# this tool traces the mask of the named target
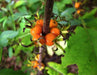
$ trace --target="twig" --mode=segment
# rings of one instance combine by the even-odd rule
[[[29,22],[32,27],[32,22],[31,22],[26,18],[24,17],[25,20]]]
[[[41,68],[42,58],[43,47],[41,47],[43,46],[39,47],[39,62],[38,60],[39,64],[39,68]],[[38,75],[44,75],[41,70],[40,72],[39,70]]]

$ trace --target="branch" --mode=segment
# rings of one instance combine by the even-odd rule
[[[49,33],[49,24],[52,13],[53,6],[54,2],[54,0],[46,0],[46,4],[44,16],[44,20],[43,29],[43,33],[45,34]],[[41,67],[42,60],[43,46],[42,46],[40,47],[39,48],[39,62],[38,60],[39,64],[39,67]],[[38,71],[38,74],[36,75],[45,75],[41,72],[43,71]]]
[[[42,59],[43,47],[41,47],[43,46],[39,47],[39,62],[38,60],[39,64],[39,67],[41,67]],[[44,75],[42,71],[38,71],[38,74],[36,75]]]
[[[43,29],[43,33],[45,34],[49,33],[49,24],[52,13],[53,6],[54,2],[54,0],[46,0],[46,4],[44,16],[44,20]]]

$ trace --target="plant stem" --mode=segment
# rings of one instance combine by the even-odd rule
[[[53,6],[54,2],[54,0],[46,0],[46,4],[45,9],[44,18],[43,31],[44,35],[45,34],[49,33],[49,24],[52,13]]]
[[[45,34],[49,33],[49,24],[52,13],[53,6],[54,2],[54,0],[46,0],[46,4],[45,9],[44,18],[43,31],[44,35]],[[39,67],[41,67],[42,60],[42,56],[43,50],[42,46],[40,47],[39,48],[39,62],[38,60],[39,64]],[[36,75],[43,75],[42,71],[38,71],[38,74]]]
[[[41,45],[39,48],[39,62],[38,60],[39,64],[39,68],[41,68],[42,64],[41,66],[42,61],[42,57],[43,47]],[[42,71],[39,70],[37,75],[44,75]]]

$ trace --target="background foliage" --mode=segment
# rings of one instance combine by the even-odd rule
[[[70,33],[71,35],[68,40],[66,40],[68,44],[67,43],[67,48],[65,49],[66,53],[64,53],[64,57],[61,58],[61,64],[60,64],[53,62],[49,62],[47,67],[44,69],[48,70],[46,74],[45,72],[45,75],[48,73],[50,75],[91,75],[97,75],[96,67],[97,67],[96,63],[97,61],[97,38],[96,40],[97,34],[97,7],[96,5],[97,1],[95,0],[94,0],[91,2],[91,0],[86,0],[81,3],[83,4],[82,8],[84,11],[83,15],[76,15],[76,11],[77,11],[74,7],[74,5],[72,1],[76,2],[76,0],[56,0],[54,4],[53,11],[54,15],[55,14],[52,18],[56,18],[57,15],[59,17],[56,19],[59,24],[59,25],[73,27],[71,26],[76,26],[76,28],[74,31],[74,33]],[[10,74],[11,75],[15,74],[17,75],[21,74],[25,75],[29,75],[30,72],[37,73],[33,70],[28,68],[26,65],[28,63],[28,59],[34,60],[33,59],[32,57],[35,56],[35,55],[31,53],[33,51],[34,47],[35,46],[28,47],[28,48],[21,46],[20,42],[21,42],[26,45],[30,44],[31,42],[29,38],[32,36],[30,35],[29,30],[31,29],[27,28],[24,33],[23,30],[23,28],[28,24],[29,26],[29,23],[23,18],[25,17],[31,21],[33,23],[34,18],[33,14],[34,15],[38,12],[40,16],[40,18],[43,18],[44,14],[45,0],[4,0],[0,0],[0,41],[0,64],[2,64],[2,57],[6,57],[12,58],[10,57],[16,56],[16,61],[17,63],[21,61],[22,61],[23,66],[22,64],[21,70],[17,71],[13,71],[12,69],[2,69],[2,66],[0,65],[1,66],[0,71],[0,75]],[[66,68],[70,65],[72,65],[75,64],[78,66],[78,74],[72,73],[68,73],[68,68]],[[7,48],[7,53],[4,54],[4,48]],[[93,3],[92,4],[90,8],[90,6],[88,2]],[[26,71],[28,72],[24,73],[26,69]],[[4,63],[6,64],[5,61]],[[25,53],[25,57],[24,55]],[[22,55],[22,59],[21,58]],[[5,66],[4,68],[6,68]],[[20,44],[17,44],[18,43]],[[22,51],[22,54],[21,53]]]

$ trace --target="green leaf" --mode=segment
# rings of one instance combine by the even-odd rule
[[[65,68],[60,64],[58,64],[53,62],[49,62],[48,64],[50,67],[51,68],[60,74],[65,75],[67,74],[67,69]]]
[[[90,12],[85,13],[85,15],[81,17],[84,19],[89,18],[90,18],[97,12],[97,8],[95,8]]]
[[[1,17],[0,22],[2,22],[6,19],[8,18],[6,16],[2,18]]]
[[[11,39],[17,36],[18,34],[18,32],[17,31],[7,30],[9,31],[5,31],[1,33],[0,38],[0,47],[3,47],[7,45],[8,41],[8,39]]]
[[[85,20],[86,26],[91,27],[89,28],[93,28],[97,30],[97,18],[90,18]]]
[[[67,49],[66,47],[66,52],[64,57],[62,59],[62,64],[65,68],[66,67],[69,65],[73,64],[77,64],[79,73],[78,75],[97,75],[97,70],[96,72],[97,65],[96,61],[97,63],[97,31],[93,29],[85,29],[81,27],[77,27],[75,31],[75,34],[71,34],[73,35],[69,38]]]
[[[51,68],[47,67],[45,68],[49,71],[46,72],[50,75],[58,75],[60,74]]]
[[[81,21],[76,19],[72,19],[74,20],[70,20],[70,25],[80,25],[81,23]]]
[[[18,32],[17,31],[7,30],[9,31],[5,31],[1,33],[1,37],[4,38],[10,38],[11,39],[17,36],[18,34]]]
[[[67,25],[67,22],[65,21],[59,21],[61,22],[57,22],[62,25]]]
[[[63,17],[67,18],[65,19],[68,20],[72,19],[72,13],[76,11],[76,9],[74,8],[67,8],[66,10],[62,12],[60,16]]]
[[[18,8],[18,10],[21,14],[21,16],[26,14],[27,16],[28,13],[27,8],[25,6],[21,6],[23,7]]]
[[[33,3],[33,4],[39,1],[40,0],[28,0],[28,2]]]
[[[69,73],[66,75],[76,75],[78,74]]]
[[[12,47],[9,47],[8,52],[10,59],[13,55],[13,51]]]
[[[0,75],[27,75],[27,74],[19,70],[17,71],[15,71],[11,69],[1,69],[0,71]]]
[[[94,8],[92,11],[88,12],[83,16],[81,17],[84,21],[87,27],[88,27],[92,28],[97,29],[97,17],[96,19],[95,15],[97,12],[97,8]]]
[[[3,28],[4,28],[7,22],[7,20],[6,18],[3,22]]]
[[[68,8],[60,14],[62,15],[60,16],[64,17],[70,15],[74,12],[75,12],[75,8]]]
[[[7,46],[8,40],[6,38],[2,38],[0,35],[0,48],[3,47]]]
[[[57,15],[59,15],[58,7],[56,7],[56,3],[54,3],[53,9],[53,13]]]
[[[16,8],[24,4],[26,2],[24,1],[18,1],[14,4],[14,8]]]
[[[72,2],[72,0],[64,0],[64,3],[67,4],[71,4]]]
[[[20,44],[18,45],[13,46],[13,47],[15,50],[15,55],[18,55],[20,52],[22,50],[27,53],[28,52],[29,52],[33,51],[34,47],[33,45],[29,47],[24,47]],[[22,39],[21,42],[22,44],[27,45],[31,44],[33,42],[30,40],[31,36],[30,34],[26,36],[25,37],[26,34],[21,35],[23,34],[18,34],[23,36],[19,36],[18,39]]]
[[[64,9],[67,3],[68,4],[72,4],[72,0],[60,0],[60,3],[59,1],[54,3],[58,9],[58,11],[60,11],[64,10]]]

